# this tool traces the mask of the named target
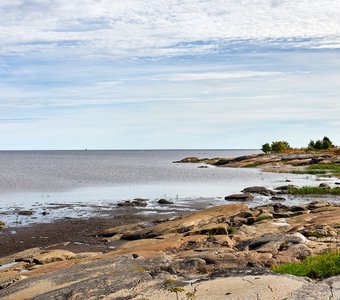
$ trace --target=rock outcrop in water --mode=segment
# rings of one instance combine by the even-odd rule
[[[233,204],[214,207],[169,220],[164,220],[152,226],[145,224],[131,224],[108,229],[98,234],[98,241],[119,240],[122,244],[108,253],[74,253],[57,249],[47,250],[36,248],[0,259],[0,298],[5,300],[14,299],[151,299],[175,299],[174,287],[182,287],[176,290],[185,297],[185,293],[191,293],[198,299],[244,299],[334,299],[340,298],[339,277],[335,277],[316,283],[302,278],[271,274],[270,267],[280,263],[298,261],[308,256],[340,248],[340,206],[322,201],[316,201],[303,205],[290,207],[280,204],[273,204],[250,208],[243,204]],[[190,279],[197,284],[191,285],[185,282]]]
[[[242,168],[246,167],[253,168],[260,168],[266,171],[277,172],[284,172],[298,170],[302,170],[307,166],[318,164],[328,164],[339,163],[340,159],[340,153],[336,152],[328,152],[322,153],[319,152],[315,153],[288,153],[266,154],[259,154],[247,155],[234,158],[205,158],[201,159],[196,157],[185,158],[179,161],[173,163],[204,163],[220,167],[225,167]]]

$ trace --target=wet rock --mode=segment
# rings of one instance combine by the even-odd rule
[[[273,196],[273,198],[272,196],[270,200],[275,201],[285,201],[286,199],[286,198],[278,196]]]
[[[208,168],[208,166],[198,166],[198,168]]]
[[[5,227],[5,223],[2,221],[0,221],[0,229],[4,229]]]
[[[228,201],[249,201],[254,199],[254,196],[252,194],[246,193],[242,193],[244,194],[233,194],[225,197],[225,200]]]
[[[215,166],[219,166],[226,165],[232,161],[234,160],[232,159],[221,159],[217,160],[214,164]]]
[[[159,201],[158,199],[158,204],[165,205],[169,205],[174,204],[174,202],[164,199],[160,199]]]
[[[251,187],[248,187],[242,190],[243,193],[253,193],[260,194],[266,196],[271,196],[276,194],[275,192],[266,188],[262,186],[255,186]]]
[[[142,199],[138,198],[131,201],[127,200],[123,202],[118,203],[117,206],[120,207],[143,207],[147,206],[147,199]]]
[[[33,212],[29,210],[25,210],[21,211],[18,211],[17,214],[23,216],[29,216],[33,215]]]
[[[49,215],[49,213],[45,211],[41,213],[43,216]]]
[[[319,187],[321,188],[325,188],[330,189],[331,187],[331,186],[325,183],[320,183]]]
[[[290,209],[291,212],[304,211],[308,210],[307,209],[307,206],[305,205],[298,205],[296,206],[292,206]]]

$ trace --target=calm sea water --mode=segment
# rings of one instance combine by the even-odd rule
[[[281,185],[288,179],[298,185],[315,183],[313,176],[282,174],[264,173],[257,169],[247,169],[219,168],[211,166],[207,168],[198,168],[199,164],[177,164],[172,162],[188,156],[207,157],[233,157],[260,152],[257,150],[150,150],[146,151],[0,151],[0,215],[0,219],[13,220],[13,211],[35,207],[38,212],[45,210],[53,205],[72,204],[72,208],[66,207],[62,214],[60,208],[56,214],[51,211],[51,218],[58,216],[85,216],[90,214],[92,204],[97,207],[101,205],[103,209],[111,209],[118,201],[131,199],[139,197],[150,199],[150,205],[156,207],[156,199],[163,198],[173,199],[177,204],[190,209],[191,203],[199,204],[203,207],[216,204],[225,204],[223,197],[231,193],[236,193],[248,186],[259,185],[274,187]],[[262,203],[265,199],[260,197],[253,203]]]

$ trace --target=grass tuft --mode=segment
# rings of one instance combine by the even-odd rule
[[[320,279],[329,277],[334,276],[340,274],[340,251],[336,249],[336,251],[324,253],[319,255],[308,257],[301,262],[297,263],[288,263],[273,267],[272,270],[273,272],[283,274],[289,274],[297,276],[306,276],[315,279]]]
[[[340,187],[330,188],[315,187],[309,186],[302,186],[304,187],[296,188],[292,188],[288,189],[288,193],[294,195],[340,195]]]

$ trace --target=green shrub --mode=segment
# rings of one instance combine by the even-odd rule
[[[308,257],[301,262],[297,263],[288,263],[273,267],[272,270],[273,272],[283,274],[289,274],[297,276],[306,276],[315,279],[320,279],[333,276],[340,274],[340,251],[336,249],[336,251],[324,253],[319,255]]]

